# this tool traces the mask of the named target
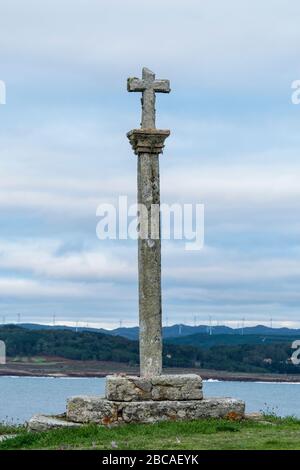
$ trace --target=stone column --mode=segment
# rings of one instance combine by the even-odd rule
[[[140,349],[140,373],[142,377],[151,377],[160,375],[162,371],[162,319],[161,296],[161,251],[160,228],[160,216],[159,212],[160,200],[159,171],[159,155],[163,149],[165,140],[170,134],[169,130],[146,129],[136,129],[128,133],[128,137],[135,153],[138,157],[138,203],[145,207],[140,213],[139,224],[138,258],[139,280],[139,303]]]

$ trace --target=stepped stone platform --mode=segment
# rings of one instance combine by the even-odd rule
[[[38,432],[67,427],[76,427],[91,423],[97,424],[103,426],[119,425],[131,423],[151,424],[166,421],[207,419],[208,418],[227,418],[241,419],[245,417],[245,405],[243,401],[230,398],[209,398],[198,401],[197,400],[180,402],[173,401],[147,402],[111,402],[103,397],[97,397],[83,396],[69,399],[67,407],[67,414],[59,417],[55,416],[37,415],[33,416],[28,422],[27,427],[29,431],[38,431]]]
[[[161,375],[150,379],[132,376],[107,376],[105,397],[97,396],[79,396],[68,399],[65,415],[53,416],[36,415],[28,422],[28,429],[34,431],[43,431],[56,428],[79,426],[85,424],[92,423],[104,426],[119,425],[133,423],[150,424],[165,421],[190,420],[233,417],[239,419],[245,417],[245,405],[243,401],[231,398],[203,398],[202,385],[202,379],[197,374],[189,374],[185,375]]]
[[[239,417],[243,417],[245,409],[244,402],[235,399],[227,398],[210,398],[201,400],[173,401],[166,401],[124,402],[110,401],[104,398],[83,396],[69,399],[67,406],[67,419],[74,422],[81,423],[93,423],[105,425],[132,423],[150,424],[164,421],[187,420],[194,420],[208,418],[222,418],[234,414]]]

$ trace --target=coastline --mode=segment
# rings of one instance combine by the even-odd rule
[[[0,377],[41,377],[64,378],[103,378],[109,375],[117,374],[138,375],[139,372],[138,367],[134,367],[119,363],[100,361],[74,361],[61,358],[49,358],[43,363],[30,361],[24,362],[9,362],[5,365],[0,365]],[[200,375],[203,380],[230,381],[255,382],[300,383],[300,374],[298,375],[259,373],[235,372],[190,368],[171,368],[163,370],[165,374],[182,374],[195,373]]]

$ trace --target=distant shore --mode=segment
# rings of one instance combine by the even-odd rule
[[[0,365],[0,376],[31,377],[49,377],[64,378],[62,377],[102,378],[112,374],[118,374],[137,375],[139,372],[138,367],[120,363],[104,361],[76,361],[53,357],[48,358],[31,358],[30,360],[10,361],[5,365]],[[300,383],[300,375],[275,374],[236,372],[190,368],[171,368],[164,370],[164,373],[170,374],[195,373],[200,375],[205,380],[233,381],[266,382]]]

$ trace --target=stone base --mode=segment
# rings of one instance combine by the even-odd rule
[[[120,401],[124,402],[139,401],[165,401],[200,400],[203,398],[202,385],[202,380],[200,376],[196,374],[186,374],[182,375],[162,375],[150,378],[134,376],[107,376],[106,381],[106,398],[111,401]]]
[[[27,426],[28,430],[33,431],[39,432],[62,428],[78,427],[82,424],[68,421],[65,415],[57,416],[35,415],[28,421]]]
[[[67,403],[67,420],[77,423],[94,423],[102,425],[107,425],[131,423],[141,423],[145,424],[154,423],[165,421],[186,420],[193,420],[209,418],[223,418],[228,417],[243,418],[245,411],[245,403],[239,400],[228,398],[212,398],[200,400],[178,401],[130,401],[132,402],[110,401],[101,397],[82,396],[78,397],[70,398]]]
[[[213,398],[203,399],[202,380],[198,374],[188,374],[184,375],[164,375],[148,378],[133,376],[108,376],[106,383],[106,397],[94,396],[79,396],[68,399],[66,414],[57,416],[34,415],[28,423],[28,429],[32,431],[43,431],[58,428],[80,426],[84,424],[92,423],[103,426],[120,425],[132,423],[149,424],[170,421],[197,420],[211,418],[221,418],[240,419],[245,417],[245,403],[240,400],[229,398]]]

